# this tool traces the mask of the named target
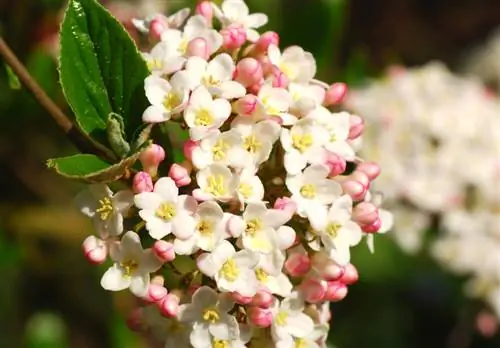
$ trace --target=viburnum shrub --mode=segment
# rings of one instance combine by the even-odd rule
[[[315,79],[316,65],[313,55],[297,46],[280,49],[278,33],[256,31],[268,22],[266,14],[251,14],[243,0],[224,0],[220,7],[208,1],[199,2],[193,16],[187,8],[166,18],[162,14],[134,22],[152,44],[151,51],[141,54],[119,23],[94,0],[70,0],[61,29],[60,71],[62,88],[80,126],[67,132],[85,153],[48,161],[59,174],[91,184],[75,198],[82,212],[92,220],[96,231],[83,242],[84,254],[91,263],[110,265],[100,281],[103,288],[114,292],[128,289],[143,303],[128,319],[131,328],[146,334],[166,347],[324,347],[330,318],[329,303],[342,300],[359,275],[350,261],[350,249],[365,237],[373,250],[373,235],[387,230],[393,222],[390,213],[379,209],[378,195],[369,193],[370,184],[380,173],[379,165],[358,158],[352,142],[362,134],[364,125],[361,117],[338,110],[348,88],[342,83],[327,84]],[[187,135],[182,148],[172,148],[168,135],[180,132]]]

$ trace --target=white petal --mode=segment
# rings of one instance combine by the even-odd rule
[[[154,192],[158,194],[165,200],[174,201],[177,199],[178,195],[178,189],[173,180],[169,177],[161,177],[155,184],[154,188]]]
[[[310,317],[302,313],[295,315],[290,315],[287,319],[287,328],[290,334],[296,337],[301,338],[307,337],[314,329],[314,323]]]
[[[221,84],[219,88],[220,90],[220,95],[222,98],[229,99],[234,99],[243,97],[246,93],[246,90],[244,86],[239,83],[235,81],[226,81]]]
[[[166,95],[172,88],[168,81],[158,76],[152,75],[145,79],[145,90],[146,96],[152,105],[160,106],[163,102]]]
[[[140,274],[136,276],[132,277],[130,285],[130,290],[134,295],[138,297],[142,297],[146,295],[147,293],[150,282],[150,277],[149,273],[145,273],[147,274]]]
[[[187,239],[191,237],[194,233],[196,224],[194,218],[184,211],[181,211],[177,213],[177,215],[172,221],[172,231],[175,236],[180,239]]]
[[[161,123],[169,120],[170,118],[170,114],[166,113],[164,108],[160,106],[150,105],[144,112],[142,116],[142,118],[143,122],[148,123]]]
[[[158,208],[158,207],[163,201],[162,197],[158,194],[153,192],[145,192],[135,195],[134,200],[135,205],[140,209],[155,210]]]
[[[233,60],[230,55],[226,53],[223,53],[218,55],[209,62],[206,71],[209,76],[213,76],[216,80],[221,81],[228,81],[232,80],[232,77],[235,69],[235,65]]]
[[[130,278],[125,276],[122,272],[119,266],[115,264],[105,272],[101,279],[101,285],[105,290],[112,291],[120,291],[125,289],[130,286]]]
[[[224,16],[232,20],[237,19],[241,19],[247,17],[249,14],[249,10],[247,6],[244,1],[240,0],[225,0],[222,5],[222,10],[224,14]]]
[[[142,253],[142,249],[141,242],[140,238],[138,234],[132,231],[127,231],[129,232],[125,233],[120,242],[120,246],[123,251],[127,254],[135,257],[139,257]]]
[[[198,248],[196,245],[196,237],[194,236],[190,238],[185,240],[177,239],[174,240],[174,250],[176,254],[185,255],[191,255],[196,252]]]
[[[296,233],[294,229],[288,226],[282,226],[277,230],[278,244],[278,248],[281,250],[285,250],[292,246],[294,243],[296,239]]]
[[[317,184],[320,180],[325,178],[327,177],[329,173],[329,169],[325,166],[320,164],[315,164],[310,166],[304,170],[304,175],[307,179],[306,180],[311,183]]]
[[[114,208],[116,208],[119,212],[124,213],[125,213],[130,209],[134,202],[134,195],[132,191],[128,190],[123,190],[114,194],[112,199]]]
[[[260,13],[256,13],[254,14],[250,14],[246,19],[246,25],[249,27],[254,28],[258,28],[267,24],[268,20],[268,19],[267,15]]]
[[[300,152],[296,151],[291,151],[293,152],[289,152],[285,153],[284,158],[284,165],[286,170],[288,174],[293,175],[299,174],[306,166],[307,165],[307,161],[305,157],[300,154]]]

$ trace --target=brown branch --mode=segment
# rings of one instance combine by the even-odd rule
[[[32,94],[40,104],[50,115],[64,132],[72,143],[83,153],[91,153],[111,162],[115,162],[116,158],[112,152],[102,145],[96,142],[80,130],[61,110],[50,98],[34,79],[12,51],[0,35],[0,55],[21,81]]]

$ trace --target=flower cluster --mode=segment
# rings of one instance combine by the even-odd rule
[[[145,93],[151,105],[144,111],[143,121],[150,124],[163,123],[178,124],[190,134],[183,147],[184,161],[172,164],[168,173],[159,173],[158,167],[165,158],[165,150],[156,144],[148,148],[139,156],[144,170],[134,175],[132,189],[113,193],[106,185],[94,185],[76,197],[82,212],[93,219],[98,236],[88,236],[83,245],[88,260],[102,264],[109,256],[113,263],[101,280],[102,287],[111,291],[129,290],[147,304],[130,315],[130,326],[152,336],[167,347],[240,347],[260,345],[282,347],[322,347],[328,330],[329,302],[342,300],[358,277],[356,269],[350,262],[350,248],[360,243],[364,235],[373,250],[373,234],[385,232],[392,223],[392,215],[378,207],[375,197],[369,191],[371,182],[380,174],[379,166],[373,162],[364,162],[356,155],[353,143],[363,132],[363,120],[337,108],[347,91],[343,83],[329,85],[315,79],[316,65],[312,54],[295,45],[280,51],[278,34],[271,32],[260,34],[255,30],[268,22],[264,14],[251,14],[243,0],[225,0],[220,7],[208,1],[199,2],[195,15],[189,17],[189,10],[183,10],[169,17],[158,15],[136,23],[156,42],[150,52],[143,54],[152,73],[145,81]]]
[[[385,171],[376,182],[377,188],[383,191],[388,205],[395,214],[394,238],[407,252],[414,252],[420,249],[424,240],[424,231],[437,221],[440,232],[432,245],[432,254],[446,266],[457,273],[472,275],[467,288],[469,294],[486,299],[500,318],[500,230],[497,223],[500,218],[500,145],[498,132],[500,128],[500,103],[479,81],[454,75],[439,63],[433,63],[421,68],[407,70],[394,67],[383,81],[373,83],[369,87],[352,92],[347,103],[350,108],[365,115],[371,126],[363,136],[363,154],[379,160]]]

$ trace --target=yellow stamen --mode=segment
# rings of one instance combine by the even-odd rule
[[[287,324],[288,312],[284,311],[280,311],[276,316],[275,320],[277,325],[281,326],[285,326]]]
[[[245,230],[247,234],[253,235],[257,232],[262,229],[263,225],[261,219],[257,218],[255,219],[249,220],[246,224],[246,228]]]
[[[341,224],[331,223],[327,225],[326,230],[327,234],[331,237],[334,238],[337,236],[338,232],[342,226]]]
[[[126,277],[131,277],[137,270],[139,268],[139,264],[134,260],[130,260],[125,262],[120,263],[120,265],[123,269],[124,272],[123,277],[128,278]]]
[[[308,348],[309,346],[305,340],[300,338],[296,338],[295,341],[295,348]]]
[[[235,281],[238,277],[240,273],[240,270],[237,265],[233,258],[229,258],[223,265],[220,271],[220,275],[225,279],[231,282]]]
[[[203,77],[203,84],[208,87],[215,87],[219,85],[220,85],[221,81],[219,80],[218,80],[211,75],[208,75]]]
[[[280,110],[272,105],[270,103],[270,97],[265,97],[262,99],[262,103],[266,110],[266,113],[270,115],[278,115],[280,114]]]
[[[260,282],[265,283],[267,280],[269,275],[268,274],[268,273],[261,268],[257,268],[256,267],[255,272],[257,278]]]
[[[206,321],[212,323],[212,324],[217,322],[220,320],[220,316],[216,308],[214,307],[208,307],[210,308],[206,308],[203,312],[202,318]]]
[[[214,122],[215,120],[211,113],[207,110],[205,109],[201,109],[196,113],[194,122],[196,126],[200,126],[205,127],[211,126]]]
[[[162,202],[155,212],[156,216],[168,222],[172,220],[176,215],[176,209],[175,205],[169,202]]]
[[[244,183],[240,183],[238,191],[243,197],[245,199],[246,199],[250,198],[253,194],[253,188],[250,184]]]
[[[218,197],[223,196],[226,194],[226,189],[224,185],[224,177],[221,175],[212,175],[207,178],[207,180],[208,186],[206,191],[211,194]]]
[[[308,199],[312,199],[316,197],[317,192],[316,191],[316,185],[312,184],[305,184],[300,190],[300,192],[303,197]]]
[[[171,92],[166,95],[163,102],[163,105],[167,112],[172,112],[181,102],[181,100],[177,94]]]
[[[96,210],[96,214],[97,213],[101,214],[99,216],[102,221],[107,220],[111,215],[114,209],[113,208],[112,202],[110,198],[108,197],[104,197],[103,199],[99,200],[99,206]]]
[[[214,348],[229,348],[230,346],[230,345],[229,341],[225,340],[213,339],[212,346]]]
[[[199,233],[203,235],[209,235],[213,233],[213,222],[208,220],[202,220],[197,224],[196,228]]]
[[[155,58],[150,60],[147,62],[148,69],[151,71],[155,70],[159,70],[163,68],[163,62],[159,59]]]
[[[230,147],[228,143],[222,139],[218,139],[212,148],[212,151],[213,157],[215,161],[219,161],[224,160],[226,156],[226,152],[229,148]]]
[[[254,153],[255,153],[260,150],[261,146],[262,148],[262,144],[257,138],[257,137],[253,134],[244,138],[243,144],[244,148],[247,152]]]
[[[182,40],[179,45],[178,50],[178,52],[182,55],[184,55],[186,52],[188,47],[188,43],[189,43],[187,39],[182,39]]]
[[[279,65],[279,69],[290,79],[294,79],[293,68],[288,65],[289,64],[284,63],[280,63]]]
[[[292,137],[292,145],[298,150],[302,153],[303,153],[309,149],[313,144],[313,138],[311,134],[293,134]]]

